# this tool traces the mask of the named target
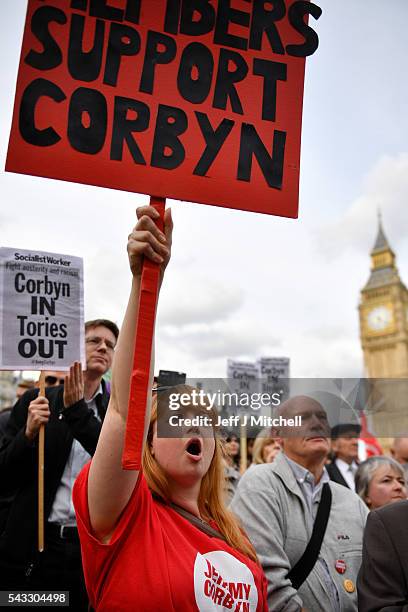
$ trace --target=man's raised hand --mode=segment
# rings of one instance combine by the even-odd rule
[[[80,362],[75,362],[70,368],[69,374],[65,375],[63,401],[66,409],[84,398],[84,384],[82,366]]]

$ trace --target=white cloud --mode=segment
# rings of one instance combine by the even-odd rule
[[[243,290],[195,273],[193,268],[189,267],[186,274],[179,270],[173,269],[168,273],[172,275],[171,282],[171,292],[166,292],[160,307],[160,320],[162,324],[169,325],[184,326],[205,321],[207,323],[226,320],[242,306],[244,299]]]
[[[381,211],[385,232],[393,248],[397,248],[407,238],[408,216],[408,152],[402,152],[397,156],[382,156],[363,180],[361,194],[355,198],[345,213],[335,221],[319,229],[317,233],[320,245],[324,253],[332,257],[340,251],[352,250],[366,253],[372,248],[375,238],[373,230],[376,225],[376,214]]]
[[[275,350],[282,343],[271,333],[259,328],[257,321],[250,321],[240,319],[226,322],[204,323],[200,325],[185,326],[181,328],[162,328],[163,338],[177,342],[179,348],[201,359],[207,360],[213,357],[223,356],[224,358],[247,359],[261,354],[273,345]]]
[[[299,377],[324,378],[353,378],[361,376],[363,372],[362,355],[357,338],[346,328],[337,328],[325,327],[321,329],[310,330],[289,341],[290,354],[294,356],[292,363],[292,375]]]
[[[254,360],[261,355],[276,354],[281,351],[281,339],[268,330],[261,327],[258,320],[240,316],[224,321],[205,322],[179,326],[171,326],[159,324],[157,336],[158,340],[158,368],[181,370],[187,371],[189,376],[225,376],[227,358],[247,360]]]

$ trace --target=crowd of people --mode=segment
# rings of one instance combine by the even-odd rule
[[[171,390],[154,386],[152,361],[150,383],[152,389],[139,425],[143,440],[143,460],[139,470],[123,470],[121,460],[126,427],[143,257],[160,265],[161,281],[170,258],[172,234],[171,212],[165,212],[163,233],[155,225],[158,214],[151,206],[137,210],[138,221],[128,240],[128,251],[132,282],[129,302],[120,332],[114,323],[104,318],[85,323],[86,371],[76,362],[67,373],[47,372],[45,397],[40,397],[37,388],[25,389],[0,424],[0,590],[70,591],[70,609],[106,611],[198,611],[235,610],[245,612],[345,612],[408,611],[408,509],[407,490],[408,438],[395,439],[391,456],[374,456],[359,462],[358,445],[360,430],[357,424],[341,423],[331,428],[324,406],[308,396],[292,397],[279,407],[278,414],[289,419],[301,415],[303,424],[295,434],[286,427],[262,433],[248,444],[247,469],[239,468],[240,440],[234,432],[205,431],[196,425],[186,430],[183,438],[163,438],[158,435],[158,396],[166,403]],[[38,431],[45,425],[45,551],[37,552],[37,459]],[[102,377],[113,366],[110,391]],[[187,414],[195,414],[199,408],[192,402],[184,408]],[[193,389],[184,385],[178,389],[188,395]],[[204,405],[206,413],[216,415]]]

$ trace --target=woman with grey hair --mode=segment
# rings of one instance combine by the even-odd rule
[[[355,482],[356,492],[363,500],[371,510],[381,507],[393,502],[402,500],[407,498],[407,486],[404,471],[401,465],[392,458],[387,456],[374,456],[369,458],[360,464],[356,473]]]

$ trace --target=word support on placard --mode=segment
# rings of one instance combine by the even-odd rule
[[[251,3],[227,0],[124,0],[111,7],[106,0],[59,0],[56,6],[46,1],[29,0],[7,164],[8,170],[200,202],[288,216],[297,216],[301,124],[305,59],[318,48],[318,35],[307,23],[309,14],[318,19],[322,10],[312,2],[296,0]]]

